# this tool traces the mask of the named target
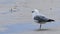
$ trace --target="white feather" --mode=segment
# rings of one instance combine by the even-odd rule
[[[35,12],[33,13],[32,14],[33,19],[35,15],[36,17],[37,15],[40,16],[46,16],[42,14],[36,9],[32,10]]]

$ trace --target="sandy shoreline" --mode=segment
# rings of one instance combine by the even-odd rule
[[[0,5],[0,33],[3,34],[58,34],[56,33],[60,34],[60,0],[52,0],[54,1],[48,0],[12,0],[14,1],[10,0],[10,2],[7,2],[7,0],[3,2],[1,0]],[[35,8],[39,10],[40,12],[41,13],[45,15],[50,18],[54,19],[56,22],[50,23],[43,25],[43,27],[47,27],[47,29],[42,29],[42,31],[36,31],[34,30],[39,30],[38,27],[39,29],[39,25],[33,22],[32,19],[32,13],[31,12],[34,8],[35,10]],[[11,14],[10,9],[10,8],[14,8],[15,5],[19,6],[17,7],[17,11],[16,12],[12,12]],[[5,2],[6,2],[6,3],[5,4]],[[18,3],[15,3],[16,2]],[[50,9],[51,8],[53,9]],[[25,28],[25,29],[24,30],[24,28]],[[21,31],[20,32],[20,30],[21,30]]]

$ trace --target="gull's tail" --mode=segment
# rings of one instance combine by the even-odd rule
[[[51,22],[56,20],[50,19],[46,22]]]

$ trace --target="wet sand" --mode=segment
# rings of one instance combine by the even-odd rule
[[[2,25],[0,27],[1,27],[0,34],[49,34],[47,33],[51,34],[55,33],[53,34],[60,33],[60,24],[59,26],[60,23],[59,22],[53,23],[49,24],[51,23],[44,24],[42,27],[42,29],[39,29],[39,24],[30,22],[30,23],[27,22],[23,24],[20,24],[23,22],[15,24]]]

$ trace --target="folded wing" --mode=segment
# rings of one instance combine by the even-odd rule
[[[36,20],[40,22],[50,22],[55,20],[49,19],[43,16],[38,16],[38,15],[34,17],[34,20]]]

